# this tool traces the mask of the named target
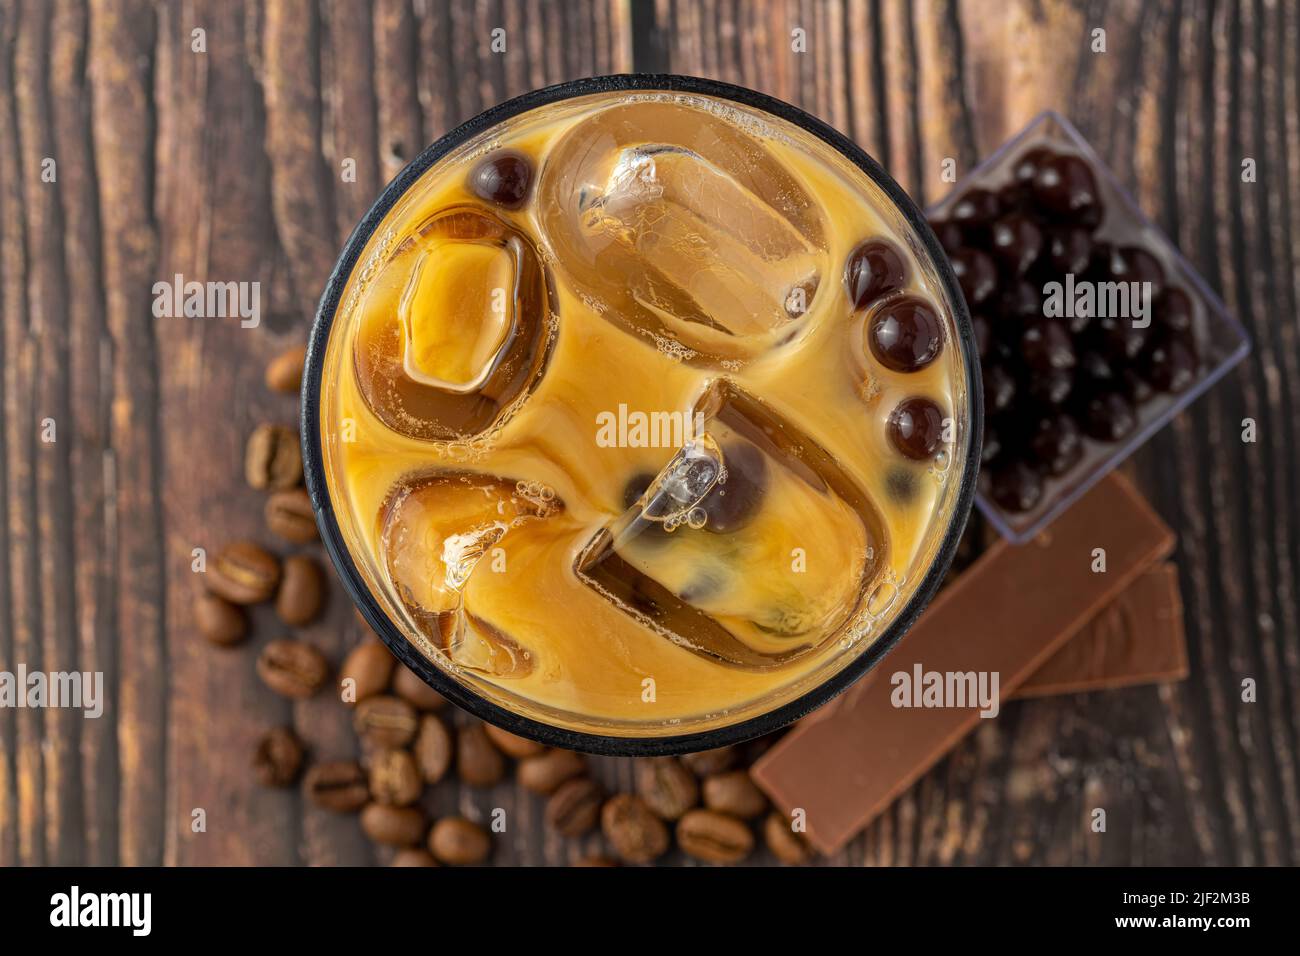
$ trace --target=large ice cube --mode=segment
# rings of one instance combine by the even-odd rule
[[[551,491],[472,473],[442,472],[403,481],[389,496],[380,514],[381,548],[392,585],[416,625],[458,665],[500,677],[523,676],[532,668],[531,657],[521,643],[466,607],[465,586],[493,548],[528,523],[553,516],[563,507]]]
[[[478,210],[452,209],[433,216],[395,250],[368,287],[354,349],[354,364],[360,389],[368,405],[387,426],[414,438],[445,440],[471,437],[489,430],[538,379],[549,354],[551,310],[543,267],[529,240],[499,220]]]
[[[675,642],[705,656],[739,667],[765,668],[791,661],[836,639],[864,609],[869,587],[883,569],[888,542],[882,517],[865,492],[840,468],[830,454],[763,403],[726,381],[714,383],[696,406],[707,422],[704,436],[675,455],[635,505],[594,536],[578,557],[576,572],[581,579],[623,610]]]
[[[573,283],[605,306],[605,315],[628,329],[685,346],[699,365],[748,359],[790,336],[809,306],[827,267],[823,221],[810,196],[762,142],[734,122],[683,102],[650,102],[610,107],[573,126],[555,146],[541,171],[538,194],[542,227]]]

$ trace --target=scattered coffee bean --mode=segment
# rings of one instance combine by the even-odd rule
[[[544,814],[546,823],[560,835],[568,837],[577,837],[591,830],[598,823],[604,796],[603,788],[597,783],[584,776],[566,781],[552,794],[547,803]]]
[[[254,771],[260,783],[265,786],[284,787],[291,786],[297,778],[304,759],[304,746],[292,729],[285,727],[277,727],[267,732],[258,743],[253,760]]]
[[[213,560],[205,575],[205,585],[209,591],[236,604],[245,605],[264,602],[273,596],[280,581],[281,569],[278,560],[264,549],[252,542],[240,541],[226,546]]]
[[[292,488],[272,493],[267,499],[264,510],[266,524],[272,533],[290,542],[302,544],[309,543],[320,538],[309,495],[304,488]]]
[[[198,631],[211,643],[221,646],[232,646],[243,641],[247,634],[248,625],[246,615],[240,607],[210,593],[203,593],[197,598],[194,608],[194,615]]]
[[[586,772],[586,764],[582,757],[571,751],[554,749],[521,761],[518,766],[517,773],[518,782],[527,790],[542,795],[549,795],[555,792],[563,782]]]
[[[282,581],[277,594],[275,605],[277,614],[284,623],[293,626],[303,626],[312,621],[320,611],[324,601],[326,586],[324,574],[319,565],[310,556],[296,555],[285,559]]]
[[[706,751],[686,754],[679,758],[689,769],[699,777],[707,777],[727,770],[734,766],[737,758],[737,751],[732,747],[724,747]]]
[[[351,680],[351,695],[346,693],[348,687],[344,684],[344,702],[350,705],[384,693],[388,689],[396,661],[385,645],[375,639],[368,639],[350,651],[343,663],[339,674],[341,682]]]
[[[528,157],[521,153],[511,150],[500,150],[485,157],[470,172],[469,185],[472,192],[480,198],[509,209],[516,209],[523,205],[527,198],[532,179],[532,165]]]
[[[305,699],[313,695],[325,682],[329,675],[329,666],[321,652],[311,645],[300,641],[289,639],[272,640],[265,646],[257,661],[257,671],[262,680],[270,689],[283,696],[298,699]]]
[[[428,844],[431,852],[437,860],[450,865],[475,865],[484,862],[491,854],[491,841],[487,831],[470,821],[461,817],[447,817],[437,821],[430,832]]]
[[[420,848],[405,848],[397,851],[390,862],[391,867],[436,867],[440,865],[428,850]]]
[[[307,772],[304,785],[305,794],[311,802],[325,809],[342,813],[357,812],[370,800],[366,774],[357,763],[349,761],[333,761],[314,765]]]
[[[286,393],[295,393],[300,390],[306,355],[306,346],[298,345],[287,348],[270,361],[265,372],[265,383],[271,390]]]
[[[432,714],[425,714],[420,717],[419,726],[414,745],[415,758],[422,777],[426,783],[435,784],[445,776],[452,762],[453,750],[453,742],[450,732],[440,718]]]
[[[248,484],[255,489],[287,489],[297,486],[302,480],[302,464],[299,437],[295,431],[278,425],[264,424],[257,427],[250,436],[246,445],[245,474]]]
[[[410,847],[422,842],[427,824],[427,819],[423,810],[418,807],[394,807],[370,802],[361,810],[360,821],[363,832],[373,841],[382,845],[398,847]]]
[[[370,793],[375,802],[389,806],[407,806],[416,802],[423,791],[423,781],[415,760],[406,750],[389,749],[378,752],[372,759],[369,766],[369,785]]]
[[[521,759],[542,753],[546,749],[543,744],[508,732],[492,724],[485,724],[485,731],[495,746],[506,755],[515,759]]]
[[[447,703],[445,698],[406,666],[399,663],[395,668],[392,685],[393,692],[420,711],[436,711],[442,709]]]
[[[649,863],[667,851],[669,843],[669,833],[665,824],[645,803],[641,798],[631,794],[618,794],[606,802],[601,812],[602,831],[618,857],[627,863]]]
[[[729,816],[710,810],[696,809],[690,811],[679,820],[676,829],[677,843],[683,851],[694,858],[707,862],[728,864],[741,861],[752,852],[754,842],[752,833],[744,823]]]
[[[763,814],[768,806],[767,799],[751,779],[748,771],[741,769],[705,778],[702,789],[704,803],[707,808],[743,820],[755,819]]]
[[[361,701],[356,706],[353,719],[354,730],[372,746],[379,749],[405,747],[413,740],[419,726],[418,717],[413,707],[401,698],[385,695],[377,695]]]
[[[506,770],[504,757],[491,742],[482,723],[474,722],[460,727],[457,733],[456,758],[457,773],[461,780],[471,786],[482,787],[492,786],[501,780]]]
[[[666,820],[676,820],[699,801],[699,785],[690,772],[675,757],[640,758],[634,765],[634,774],[636,791],[651,810]]]
[[[764,821],[763,834],[768,849],[783,863],[789,865],[804,865],[811,859],[812,854],[806,842],[801,835],[793,831],[790,820],[778,811],[772,811]]]

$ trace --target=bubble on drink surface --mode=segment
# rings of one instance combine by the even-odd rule
[[[807,314],[827,266],[826,229],[821,212],[805,189],[764,143],[765,129],[736,121],[741,114],[721,116],[692,97],[671,101],[641,101],[607,107],[576,124],[557,141],[540,174],[536,199],[542,229],[573,285],[610,306],[605,316],[632,332],[679,344],[683,360],[716,368],[725,360],[748,360],[775,346]]]

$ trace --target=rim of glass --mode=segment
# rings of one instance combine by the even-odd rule
[[[310,332],[302,384],[300,425],[305,480],[324,547],[355,606],[396,658],[458,707],[507,731],[554,747],[612,756],[654,756],[694,752],[740,743],[778,730],[828,702],[876,666],[910,628],[932,597],[949,568],[973,505],[982,440],[983,398],[978,358],[969,313],[950,264],[919,207],[870,155],[832,127],[789,103],[749,89],[709,79],[673,74],[621,74],[572,80],[525,93],[478,114],[429,145],[386,186],[349,236],[326,284]],[[877,639],[836,672],[787,703],[728,725],[679,734],[632,736],[594,734],[545,723],[504,708],[454,679],[422,654],[384,612],[357,569],[337,521],[326,480],[320,432],[320,392],[326,348],[343,292],[369,239],[401,196],[444,155],[479,133],[521,113],[562,100],[599,93],[648,91],[676,92],[720,98],[769,113],[816,136],[857,166],[889,198],[932,260],[937,278],[953,307],[954,326],[963,352],[968,416],[965,455],[950,522],[929,569],[901,611]]]

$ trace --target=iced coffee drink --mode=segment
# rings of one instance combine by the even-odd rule
[[[949,287],[904,213],[869,175],[822,139],[767,112],[711,96],[649,90],[622,90],[572,97],[524,111],[467,139],[424,170],[387,211],[359,253],[333,317],[321,371],[319,428],[328,500],[355,571],[397,631],[449,679],[508,712],[554,727],[608,737],[663,737],[729,726],[786,705],[828,680],[879,640],[915,594],[957,517],[971,429],[966,356]]]

